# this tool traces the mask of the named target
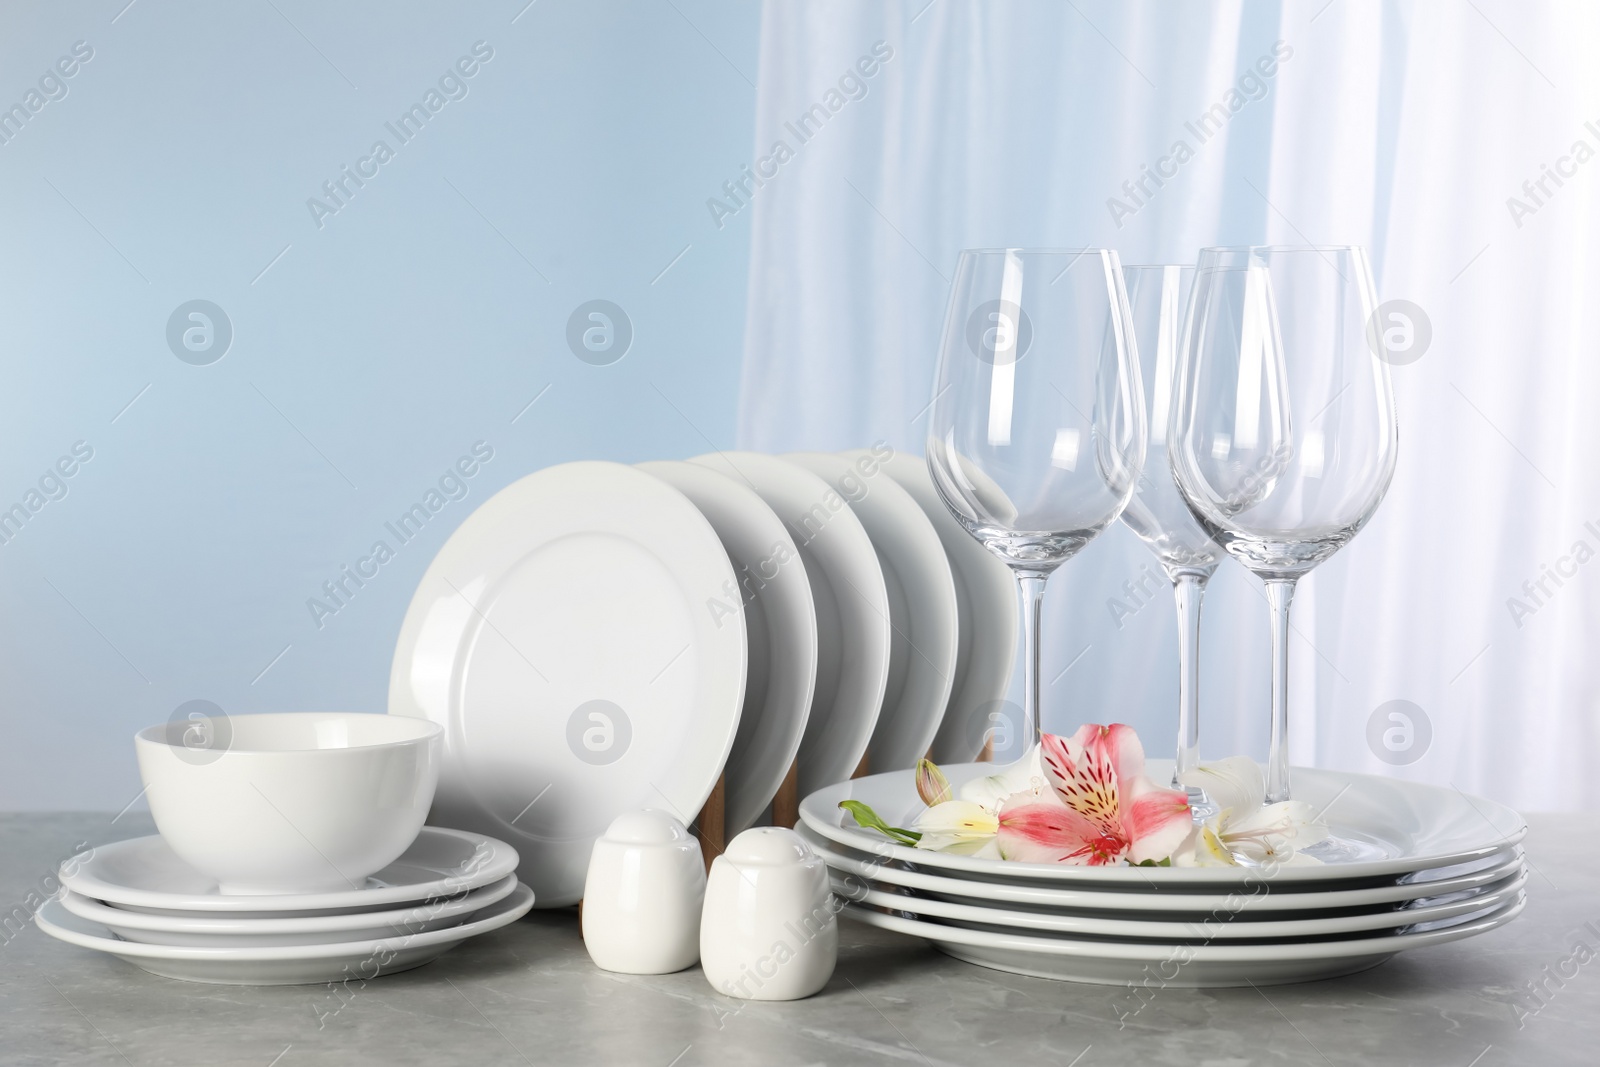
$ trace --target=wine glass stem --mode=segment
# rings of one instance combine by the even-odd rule
[[[1178,623],[1179,645],[1179,711],[1178,736],[1173,788],[1181,791],[1186,789],[1178,779],[1181,774],[1194,770],[1198,762],[1199,723],[1199,629],[1202,600],[1207,581],[1207,575],[1183,573],[1174,580],[1173,587]]]
[[[1041,691],[1040,684],[1042,603],[1048,575],[1018,571],[1017,575],[1022,615],[1024,659],[1023,722],[1020,727],[1021,748],[1017,753],[1018,757],[1029,752],[1042,736]]]
[[[1272,715],[1265,798],[1267,804],[1290,800],[1290,770],[1287,735],[1288,725],[1288,646],[1290,610],[1295,588],[1295,579],[1277,579],[1265,581],[1266,594],[1270,605],[1272,624]]]

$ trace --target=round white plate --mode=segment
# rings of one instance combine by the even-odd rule
[[[740,610],[746,622],[748,651],[745,696],[738,729],[725,769],[725,828],[728,839],[753,824],[771,802],[797,755],[815,685],[817,662],[817,620],[811,589],[803,563],[783,523],[756,493],[743,484],[700,465],[674,461],[639,463],[638,468],[672,485],[690,499],[712,525],[734,565],[739,586],[723,595],[719,618]]]
[[[850,777],[866,752],[882,704],[890,662],[890,614],[884,577],[870,539],[848,504],[821,479],[793,463],[770,456],[746,452],[718,452],[690,460],[751,487],[785,523],[800,553],[813,594],[818,634],[817,681],[798,756],[801,795]]]
[[[430,822],[473,829],[507,838],[522,852],[518,878],[535,890],[541,907],[568,905],[580,899],[593,842],[619,813],[648,807],[667,810],[687,824],[694,819],[719,778],[735,734],[744,693],[746,641],[743,615],[722,616],[714,606],[736,580],[727,555],[710,524],[684,495],[653,476],[617,463],[577,462],[548,468],[522,478],[487,500],[453,533],[425,572],[401,628],[390,679],[389,712],[430,719],[446,727],[444,758]]]
[[[1016,655],[1018,621],[1017,586],[1009,568],[971,536],[951,514],[939,496],[923,459],[897,452],[884,463],[884,468],[911,496],[931,522],[945,550],[953,575],[959,622],[958,649],[951,694],[932,746],[932,759],[941,764],[976,760],[1003,708]]]
[[[869,747],[869,766],[872,771],[912,768],[929,750],[949,700],[958,650],[959,613],[950,563],[936,532],[913,498],[883,469],[882,460],[893,453],[885,446],[878,451],[859,450],[835,454],[804,452],[783,456],[818,475],[846,499],[868,533],[883,572],[890,606],[891,640],[890,670],[882,706]]]
[[[182,862],[157,834],[95,847],[62,863],[59,876],[61,883],[76,894],[136,911],[226,913],[231,918],[260,918],[367,911],[453,897],[504,878],[518,866],[518,852],[501,841],[469,832],[425,826],[414,843],[393,863],[368,877],[363,888],[333,892],[262,896],[222,895],[215,880]]]
[[[1270,872],[1249,868],[1144,868],[1128,866],[1080,866],[1007,862],[922,850],[890,843],[882,834],[859,827],[837,803],[848,798],[867,803],[890,825],[908,826],[923,809],[915,789],[915,771],[896,771],[840,783],[806,796],[799,810],[804,823],[829,840],[923,867],[959,871],[968,879],[1112,886],[1121,885],[1216,886],[1266,880],[1272,884],[1325,883],[1403,875],[1487,856],[1518,842],[1527,830],[1524,819],[1510,808],[1453,790],[1390,778],[1295,767],[1294,798],[1311,803],[1352,858],[1317,866],[1281,866]],[[943,768],[957,790],[970,779],[997,771],[992,764],[967,764]],[[1155,782],[1171,781],[1172,761],[1149,760],[1145,772]]]
[[[57,897],[46,902],[35,915],[35,923],[45,934],[74,945],[114,955],[157,975],[180,980],[220,984],[261,985],[317,983],[370,978],[424,965],[468,938],[502,927],[525,915],[534,903],[534,894],[527,886],[516,885],[511,894],[466,923],[424,933],[388,938],[317,945],[234,948],[198,947],[145,944],[111,938],[103,928],[71,914]]]
[[[1149,983],[1177,987],[1212,987],[1309,981],[1353,973],[1376,965],[1405,950],[1455,941],[1502,926],[1517,916],[1525,906],[1525,897],[1520,893],[1492,913],[1473,920],[1421,931],[1329,941],[1258,945],[1195,945],[1094,941],[964,929],[892,915],[851,904],[842,913],[868,925],[924,938],[947,954],[977,965],[1042,978],[1104,984]]]
[[[1527,882],[1526,870],[1519,870],[1481,890],[1420,899],[1390,910],[1332,917],[1237,921],[1239,911],[1225,908],[1183,922],[1075,915],[1056,912],[1022,911],[938,899],[879,883],[865,889],[859,879],[834,879],[834,892],[844,900],[887,908],[910,916],[944,921],[950,925],[980,929],[1013,927],[1032,932],[1175,942],[1189,940],[1264,940],[1301,941],[1318,937],[1396,930],[1403,926],[1447,920],[1490,911],[1521,893]]]
[[[428,931],[459,923],[509,895],[517,884],[515,875],[508,875],[495,883],[462,895],[410,907],[326,916],[307,916],[291,913],[283,917],[244,919],[217,913],[164,914],[131,911],[65,891],[61,898],[66,910],[81,918],[101,924],[125,940],[154,944],[209,947],[298,946],[378,939]]]
[[[1067,889],[1036,882],[1009,884],[913,870],[826,842],[803,825],[797,829],[834,872],[860,884],[860,880],[903,886],[940,899],[984,905],[1003,904],[1010,908],[1113,918],[1135,913],[1140,918],[1190,922],[1224,909],[1250,915],[1261,913],[1306,913],[1349,908],[1391,909],[1406,901],[1476,890],[1516,875],[1524,868],[1521,851],[1515,848],[1496,854],[1474,871],[1458,873],[1452,868],[1431,877],[1392,881],[1385,885],[1309,891],[1300,884],[1239,886],[1228,892],[1196,892],[1194,886],[1113,885],[1097,889]]]

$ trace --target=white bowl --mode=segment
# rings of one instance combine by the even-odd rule
[[[364,713],[290,713],[240,716],[209,724],[202,744],[196,745],[194,727],[181,721],[149,727],[134,736],[139,765],[152,815],[164,841],[188,864],[218,880],[221,893],[238,895],[320,892],[359,888],[367,876],[395,860],[415,839],[429,811],[437,783],[442,745],[442,726],[423,720]]]

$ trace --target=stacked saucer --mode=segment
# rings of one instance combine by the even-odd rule
[[[1005,862],[910,848],[861,827],[838,807],[839,800],[862,800],[892,824],[909,825],[920,811],[913,772],[889,772],[813,792],[801,805],[802,834],[827,862],[848,915],[866,924],[922,937],[947,954],[983,966],[1046,978],[1113,984],[1203,986],[1288,983],[1353,973],[1381,963],[1401,951],[1466,938],[1502,926],[1522,911],[1527,875],[1519,843],[1527,828],[1520,815],[1498,804],[1440,788],[1358,774],[1295,769],[1296,796],[1320,810],[1332,836],[1313,851],[1322,864],[1267,867],[1095,867]],[[945,769],[956,788],[994,768],[971,764]],[[1150,760],[1150,777],[1168,780],[1172,765]]]
[[[437,780],[439,728],[370,714],[305,713],[188,720],[152,727],[135,737],[141,771],[159,834],[98,847],[64,861],[58,874],[63,888],[34,918],[41,931],[68,943],[111,954],[164,977],[222,984],[283,984],[362,980],[423,965],[466,939],[513,923],[533,906],[533,891],[516,880],[517,851],[499,840],[464,831],[422,826]]]
[[[427,826],[398,860],[368,877],[360,888],[331,892],[240,896],[220,894],[216,882],[188,866],[156,835],[103,846],[65,861],[59,876],[65,892],[41,908],[35,920],[41,930],[66,942],[115,955],[157,975],[183,980],[227,984],[293,984],[368,978],[421,966],[469,938],[510,924],[531,909],[534,893],[516,880],[517,853],[500,841],[465,832]]]

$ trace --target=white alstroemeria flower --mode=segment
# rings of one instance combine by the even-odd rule
[[[917,776],[918,791],[927,808],[911,827],[921,835],[917,848],[998,860],[1002,858],[997,841],[1000,808],[1005,799],[1019,793],[1045,788],[1038,746],[1026,756],[995,775],[972,780],[961,789],[959,798],[954,797],[949,782],[938,768],[926,759],[919,762]]]
[[[1001,858],[996,841],[999,825],[998,815],[975,802],[963,800],[947,800],[926,809],[918,818],[911,828],[921,835],[916,848],[997,859]]]
[[[997,774],[970,780],[959,791],[960,799],[978,804],[988,811],[997,814],[1003,801],[1020,793],[1031,793],[1039,797],[1052,791],[1042,764],[1042,746],[1037,744],[1022,758],[1000,770]]]
[[[1246,756],[1233,756],[1180,775],[1181,784],[1202,789],[1219,810],[1194,829],[1191,848],[1182,850],[1172,861],[1179,866],[1316,865],[1322,862],[1300,851],[1326,838],[1329,832],[1310,804],[1296,800],[1264,805],[1265,785],[1260,767]]]

